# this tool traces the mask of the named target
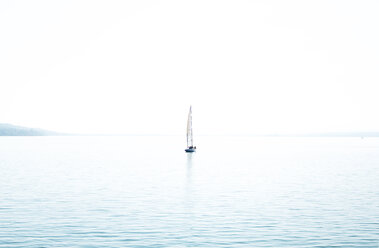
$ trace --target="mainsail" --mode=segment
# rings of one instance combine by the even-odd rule
[[[191,147],[193,146],[193,142],[192,125],[192,106],[190,106],[189,115],[188,113],[187,128],[187,147]]]

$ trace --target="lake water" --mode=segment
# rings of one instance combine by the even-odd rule
[[[379,138],[280,138],[232,137],[196,137],[197,153],[185,154],[185,137],[147,136],[121,136],[117,137],[0,137],[0,247],[266,247],[379,247]]]

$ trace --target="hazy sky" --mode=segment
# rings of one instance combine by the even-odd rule
[[[13,1],[1,0],[0,5],[0,122],[67,132],[143,134],[184,134],[189,104],[193,105],[194,134],[242,134],[343,131],[379,131],[379,1],[348,1],[344,0],[304,1],[263,0],[259,1],[194,1],[142,1]]]

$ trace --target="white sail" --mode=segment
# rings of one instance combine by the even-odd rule
[[[187,147],[191,147],[193,146],[193,142],[192,125],[192,106],[190,106],[189,115],[188,113],[187,128]]]

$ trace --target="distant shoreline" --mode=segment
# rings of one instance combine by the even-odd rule
[[[66,136],[70,134],[61,133],[42,129],[36,128],[31,128],[25,127],[9,124],[0,123],[0,136]]]
[[[63,133],[47,130],[36,128],[31,128],[9,124],[0,123],[0,136],[5,136],[9,137],[18,136],[181,136],[177,134],[112,134],[81,134]],[[197,136],[213,136],[248,137],[358,137],[362,138],[375,137],[379,137],[379,132],[327,132],[323,133],[318,133],[288,134],[237,134],[201,135],[201,134]]]

